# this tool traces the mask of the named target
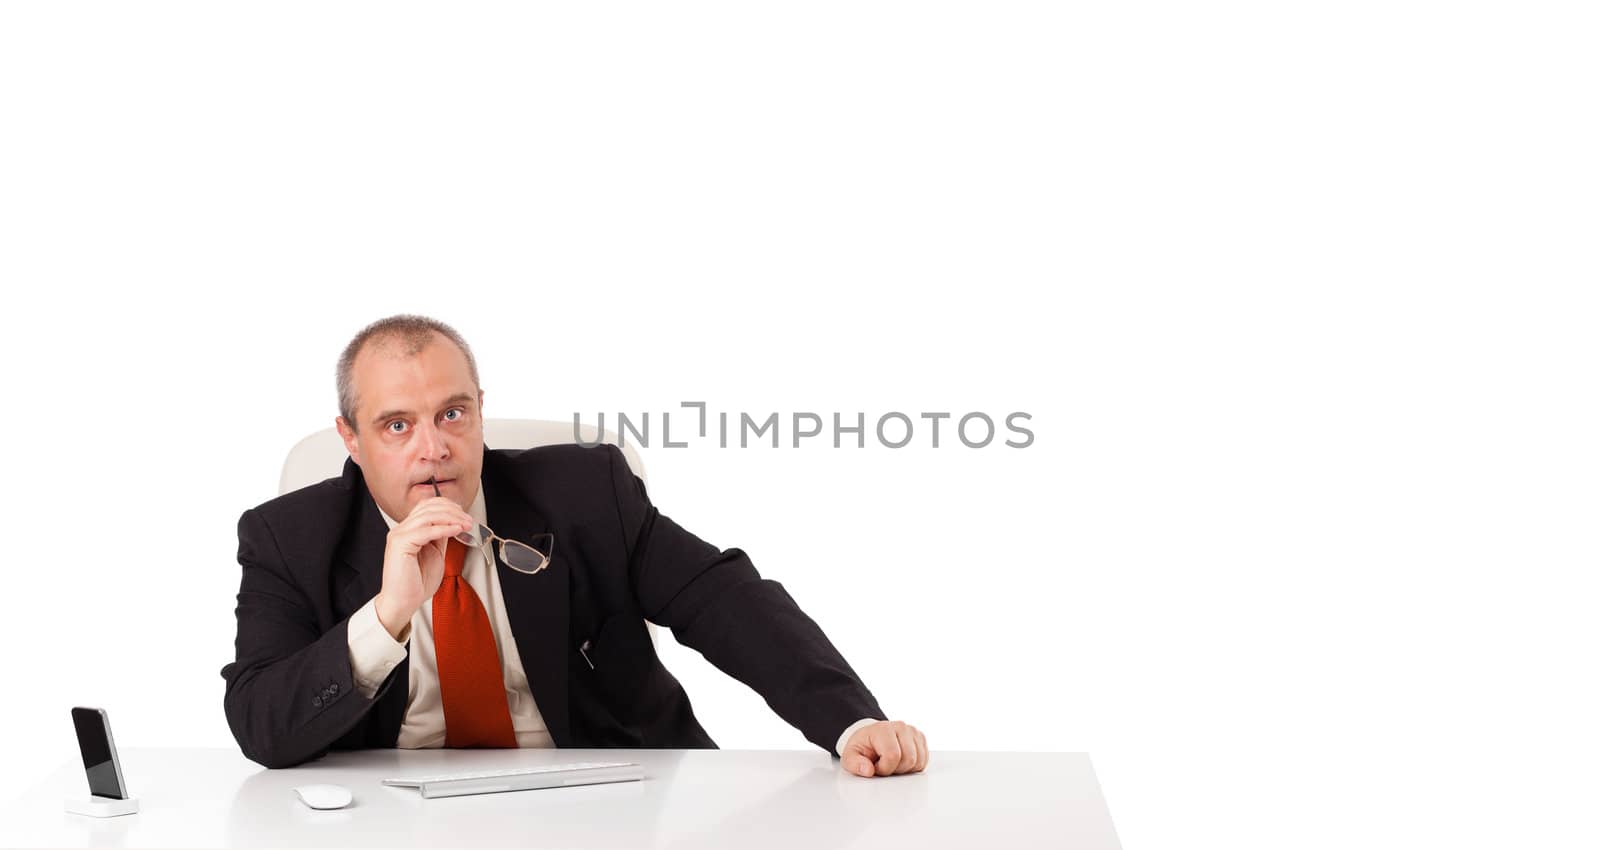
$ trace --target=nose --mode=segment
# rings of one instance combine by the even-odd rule
[[[417,425],[419,459],[425,462],[431,462],[437,465],[448,458],[449,450],[441,432],[432,422]]]

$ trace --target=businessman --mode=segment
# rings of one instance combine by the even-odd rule
[[[356,335],[338,361],[339,431],[350,453],[341,475],[246,510],[238,523],[240,566],[235,660],[223,668],[225,714],[244,755],[270,768],[297,765],[334,749],[456,747],[715,748],[696,719],[685,691],[657,657],[644,621],[670,628],[677,640],[759,693],[776,713],[816,745],[841,758],[841,769],[862,777],[920,772],[929,762],[924,733],[887,715],[839,652],[778,582],[761,578],[745,552],[708,545],[658,511],[616,447],[548,446],[518,451],[488,449],[483,441],[482,392],[470,347],[452,328],[431,318],[403,315],[377,321]]]

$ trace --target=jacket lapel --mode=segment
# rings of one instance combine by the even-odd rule
[[[572,747],[568,699],[569,568],[562,549],[562,540],[556,539],[549,566],[534,576],[513,571],[497,558],[497,573],[511,627],[533,696],[553,741],[560,747]],[[527,542],[535,535],[551,530],[543,517],[527,501],[506,468],[506,460],[486,448],[482,474],[488,525],[503,538]]]
[[[340,575],[340,603],[335,613],[340,618],[347,618],[381,590],[383,561],[388,530],[354,460],[346,458],[341,485],[350,491],[354,504],[350,522],[339,548],[339,557],[345,570]]]

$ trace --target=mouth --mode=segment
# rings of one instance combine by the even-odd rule
[[[415,484],[412,487],[418,487],[430,490],[435,486],[433,481],[426,480]],[[453,483],[455,479],[450,478],[444,479],[437,479],[436,482],[440,487]]]

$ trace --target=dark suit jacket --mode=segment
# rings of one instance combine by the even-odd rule
[[[510,625],[538,708],[557,747],[712,748],[716,746],[697,721],[683,688],[658,660],[643,619],[671,629],[675,638],[759,693],[779,716],[830,753],[844,728],[863,717],[886,718],[876,701],[832,644],[778,582],[762,579],[741,549],[717,550],[658,512],[617,447],[562,445],[519,451],[485,450],[481,477],[490,527],[504,537],[523,540],[547,530],[556,536],[551,565],[532,577],[497,564]],[[342,476],[298,490],[243,512],[238,527],[242,576],[237,608],[236,660],[223,668],[226,719],[245,756],[267,767],[293,766],[335,749],[395,747],[408,694],[408,662],[397,665],[370,701],[353,686],[347,635],[348,618],[379,591],[388,530],[356,464],[347,459]],[[589,640],[588,663],[578,650]]]

